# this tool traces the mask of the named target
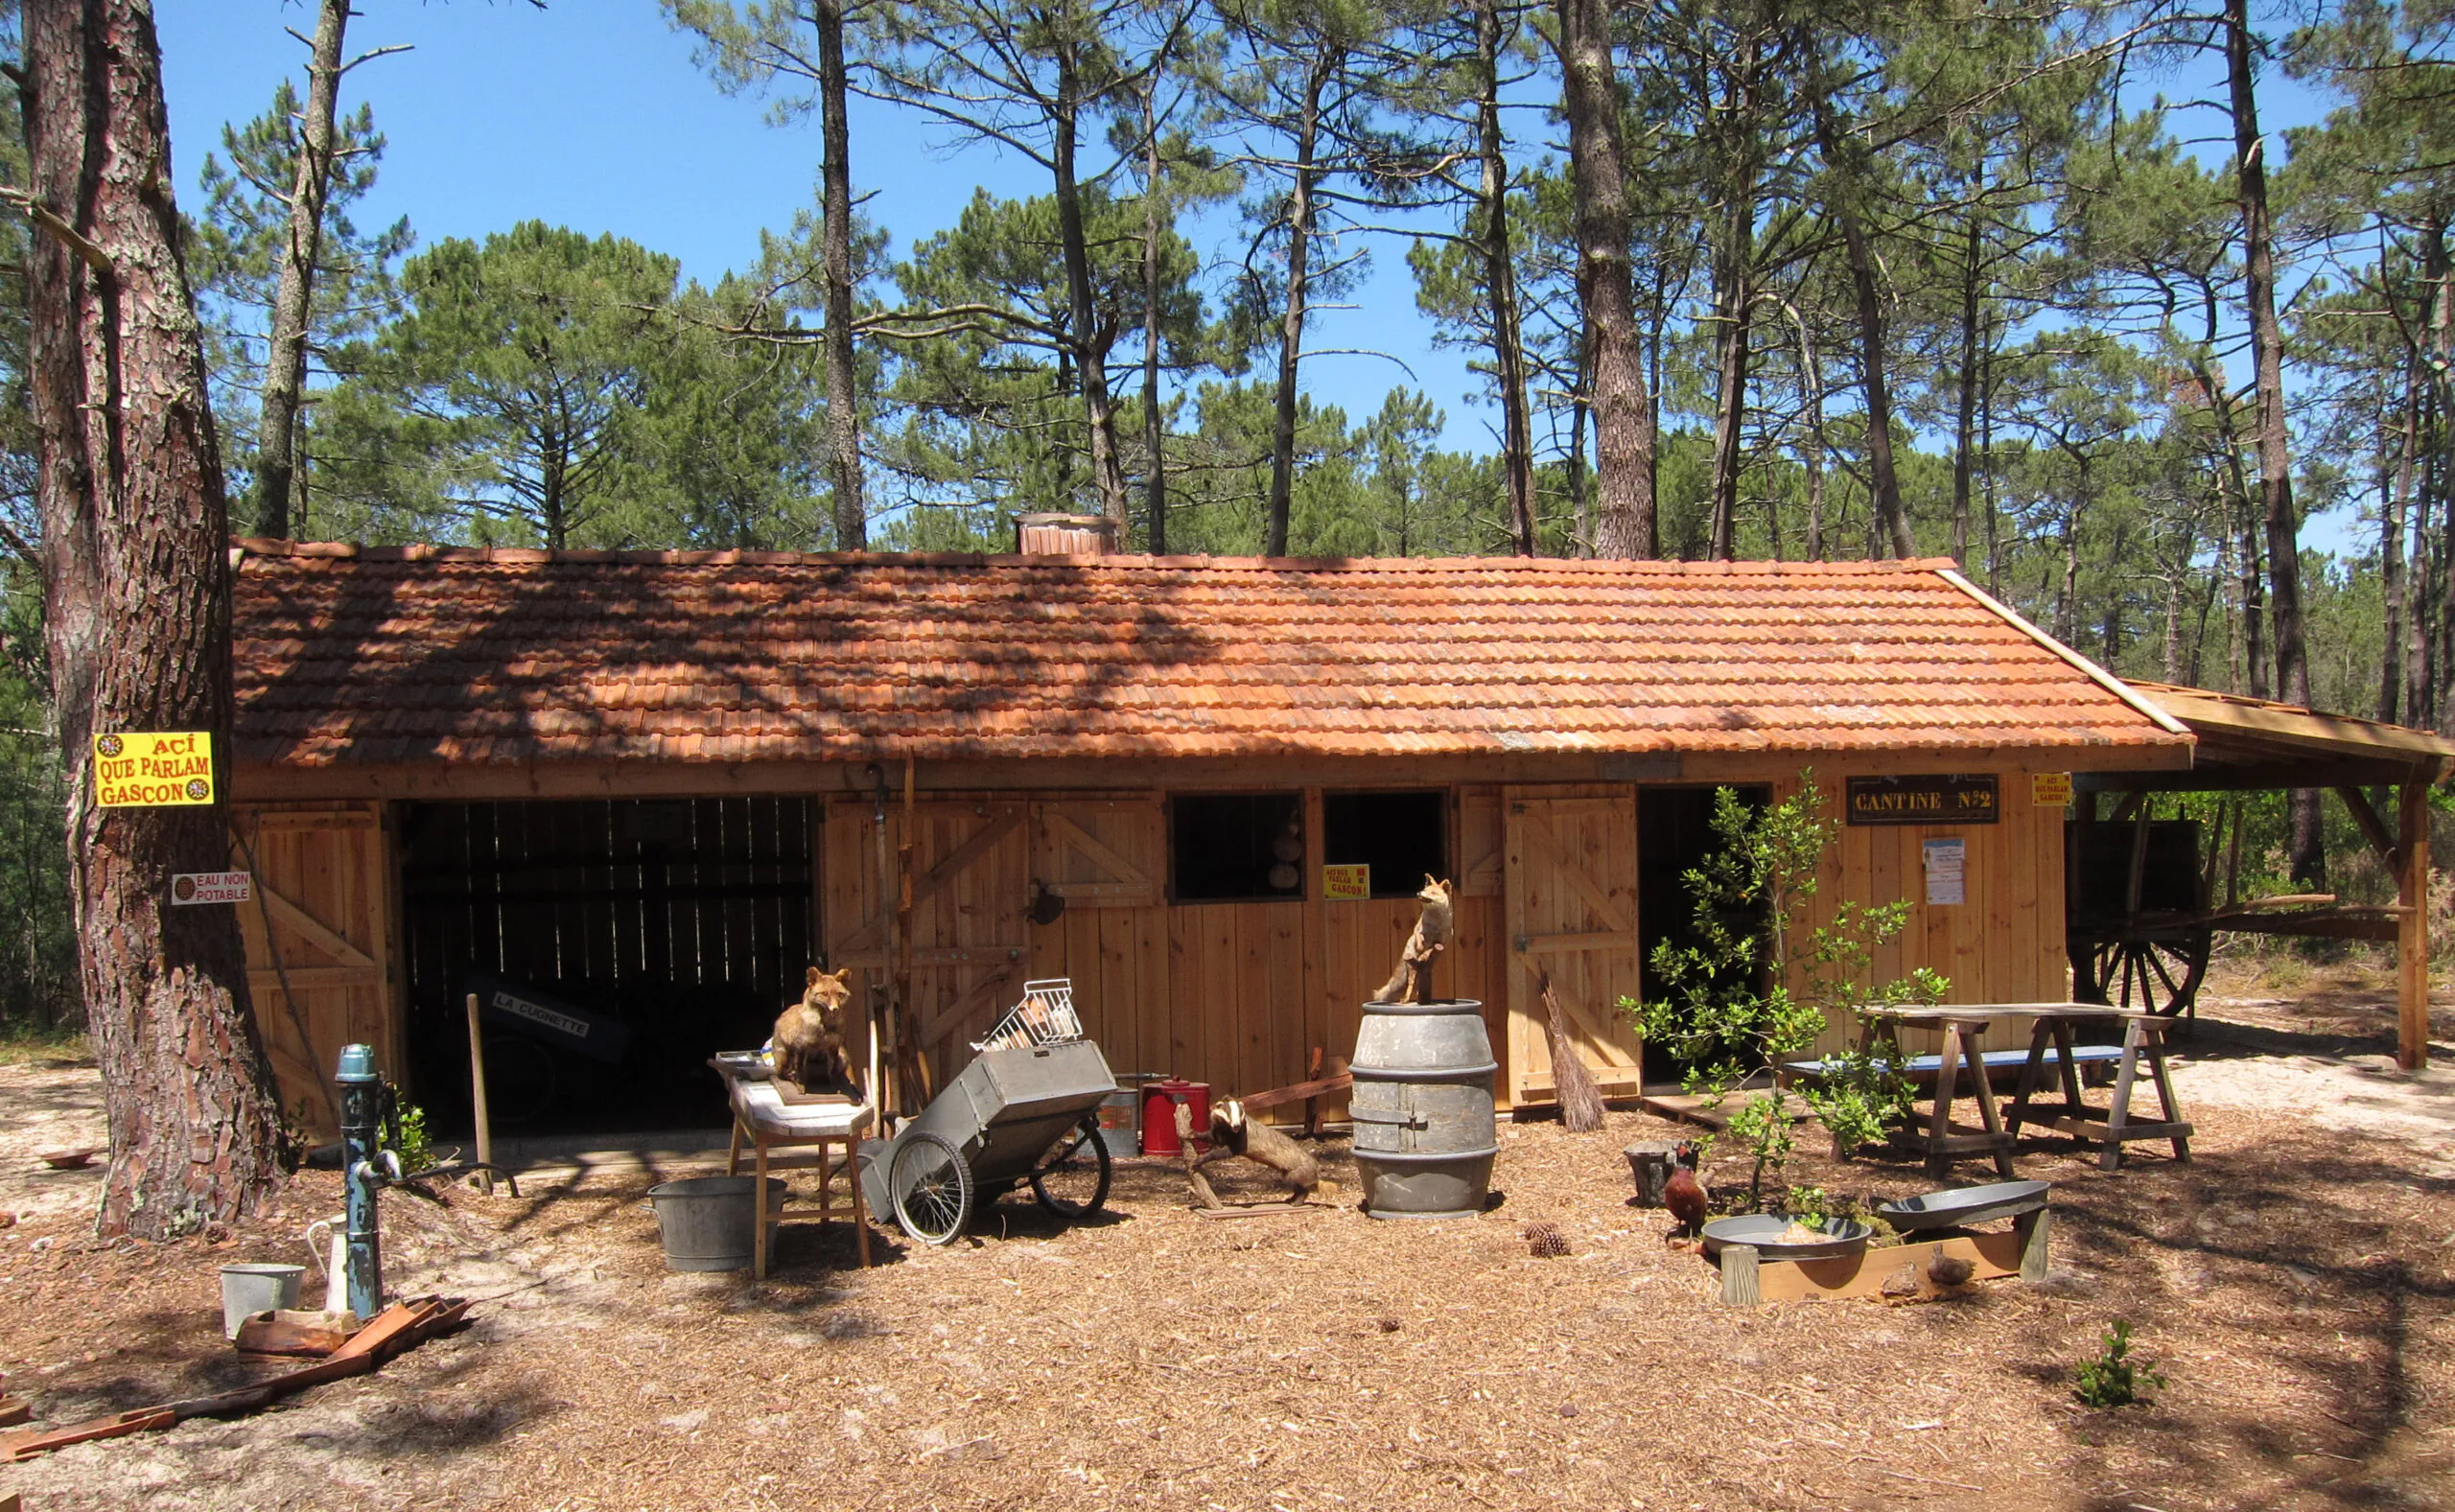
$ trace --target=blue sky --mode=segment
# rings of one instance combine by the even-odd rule
[[[343,80],[343,107],[369,100],[388,143],[377,188],[356,218],[366,228],[407,214],[423,245],[449,235],[476,239],[527,218],[621,236],[680,259],[687,276],[706,281],[756,259],[760,228],[783,229],[814,197],[820,140],[815,121],[769,127],[763,99],[724,96],[691,59],[691,37],[670,31],[654,0],[557,0],[544,12],[519,0],[366,0],[349,34],[350,54],[405,42],[414,50],[367,62]],[[172,0],[158,11],[181,203],[195,207],[197,174],[208,151],[219,151],[222,124],[261,115],[284,74],[302,81],[306,49],[282,28],[312,32],[315,7],[295,0]],[[1373,279],[1356,297],[1363,310],[1321,314],[1310,346],[1388,348],[1403,355],[1418,380],[1375,358],[1323,357],[1306,361],[1306,387],[1361,424],[1397,382],[1424,389],[1451,413],[1450,445],[1487,450],[1480,420],[1461,399],[1474,385],[1458,353],[1432,351],[1429,328],[1416,314],[1401,241],[1378,244]],[[1013,198],[1047,192],[1043,174],[1026,167],[1006,176],[985,148],[952,160],[933,150],[943,138],[909,114],[857,99],[852,105],[855,195],[875,194],[863,210],[891,235],[893,254],[954,221],[977,185]]]
[[[687,276],[709,281],[756,258],[760,228],[783,228],[812,199],[820,146],[814,121],[770,127],[763,99],[725,96],[691,59],[691,38],[669,30],[655,0],[557,0],[543,12],[521,0],[367,0],[349,35],[351,54],[404,43],[413,50],[367,62],[343,80],[344,107],[368,100],[389,143],[376,190],[357,216],[362,227],[408,216],[423,245],[449,235],[476,239],[527,218],[618,235],[680,259]],[[306,49],[283,29],[313,30],[314,5],[297,0],[170,0],[157,11],[181,202],[195,208],[197,174],[226,124],[262,114],[279,78],[302,79]],[[1354,310],[1319,313],[1307,346],[1395,352],[1414,373],[1373,357],[1323,356],[1304,363],[1305,387],[1360,425],[1396,383],[1422,389],[1448,412],[1448,447],[1490,451],[1492,421],[1459,351],[1435,349],[1431,325],[1416,313],[1401,239],[1379,238]],[[1046,192],[1043,176],[973,148],[955,159],[935,149],[944,138],[910,114],[857,99],[853,104],[854,190],[900,256],[918,239],[951,224],[977,186],[1012,197]],[[2318,102],[2276,75],[2262,82],[2263,125],[2273,133],[2314,117]],[[2221,94],[2221,79],[2183,77],[2153,81],[2170,95]],[[2349,517],[2312,522],[2309,543],[2343,550]],[[1219,220],[1192,233],[1196,244],[1214,252],[1233,244],[1232,227]],[[2222,129],[2221,121],[2204,113],[2177,123],[2185,132]],[[1530,113],[1515,128],[1529,137],[1544,129]]]

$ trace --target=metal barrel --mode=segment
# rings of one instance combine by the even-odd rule
[[[1484,1210],[1497,1143],[1493,1057],[1480,1001],[1460,999],[1422,1004],[1366,1003],[1350,1070],[1353,1151],[1367,1213],[1379,1219],[1471,1216]]]

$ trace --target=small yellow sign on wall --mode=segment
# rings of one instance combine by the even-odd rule
[[[101,733],[93,737],[95,786],[101,807],[191,805],[209,804],[215,802],[209,732]]]
[[[2043,807],[2068,807],[2073,801],[2072,776],[2069,773],[2032,773],[2032,799],[2035,805]]]
[[[1330,864],[1323,867],[1323,896],[1329,900],[1368,900],[1370,896],[1369,864]]]

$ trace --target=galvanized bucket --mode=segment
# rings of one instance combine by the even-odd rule
[[[1446,1000],[1426,1004],[1365,1003],[1352,1066],[1353,1153],[1369,1217],[1430,1219],[1473,1215],[1484,1209],[1498,1144],[1493,1085],[1497,1067],[1478,1000]]]
[[[753,1240],[756,1219],[754,1175],[690,1177],[666,1182],[650,1188],[648,1195],[657,1219],[667,1268],[680,1271],[721,1271],[749,1268],[754,1261]],[[767,1178],[770,1238],[786,1196],[786,1182],[772,1176]]]

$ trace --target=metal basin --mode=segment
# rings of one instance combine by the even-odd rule
[[[2051,1183],[2041,1180],[2023,1180],[1937,1191],[1881,1204],[1877,1214],[1897,1230],[1906,1232],[1969,1224],[2028,1212],[2044,1205]]]
[[[1716,1220],[1704,1225],[1701,1236],[1706,1254],[1718,1256],[1725,1245],[1742,1244],[1755,1247],[1767,1260],[1820,1260],[1859,1253],[1864,1250],[1873,1229],[1858,1220],[1833,1220],[1822,1237],[1811,1242],[1785,1243],[1779,1238],[1793,1221],[1785,1215],[1752,1214]]]

